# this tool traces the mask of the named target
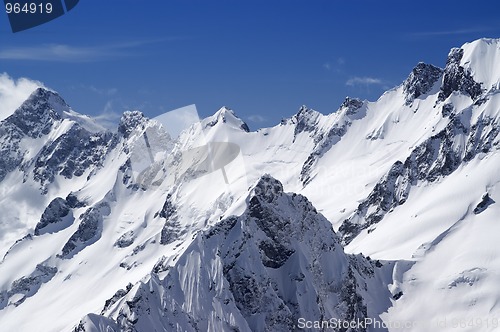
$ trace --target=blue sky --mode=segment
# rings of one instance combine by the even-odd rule
[[[500,38],[500,4],[496,1],[479,1],[464,3],[453,1],[411,1],[241,0],[181,0],[82,0],[77,7],[65,15],[47,24],[16,34],[11,33],[6,14],[0,16],[0,73],[5,72],[14,78],[25,77],[41,81],[58,92],[80,113],[112,118],[127,109],[139,109],[151,117],[172,109],[195,103],[202,117],[212,114],[222,106],[230,107],[253,128],[277,124],[281,118],[291,116],[304,104],[323,113],[334,112],[346,96],[375,100],[387,89],[400,84],[419,60],[444,67],[449,49],[481,37]]]

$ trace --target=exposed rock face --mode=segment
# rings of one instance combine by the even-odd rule
[[[39,88],[10,116],[0,123],[0,182],[4,179],[6,175],[22,165],[25,152],[19,147],[23,138],[36,139],[48,134],[56,122],[61,120],[60,108],[68,108],[65,102],[56,94],[45,89]]]
[[[453,104],[445,104],[442,106],[442,110],[441,113],[443,117],[449,117],[453,114],[454,108]]]
[[[23,140],[38,139],[49,134],[51,130],[59,125],[64,118],[64,112],[69,112],[70,108],[58,94],[39,87],[10,117],[0,123],[0,174],[0,182],[9,173],[18,168],[25,172],[25,180],[28,176],[27,171],[33,165],[33,178],[41,184],[42,193],[47,193],[47,185],[53,182],[56,175],[60,175],[68,179],[74,176],[82,176],[86,170],[100,167],[105,156],[117,143],[116,135],[109,132],[92,133],[85,129],[79,123],[73,123],[68,131],[53,141],[48,142],[36,156],[34,160],[24,161],[24,156],[28,152],[20,147]]]
[[[63,99],[57,94],[42,88],[38,88],[15,112],[15,113],[5,120],[5,122],[17,128],[24,135],[33,138],[38,138],[49,133],[55,121],[62,120],[61,112],[70,108]]]
[[[29,275],[13,281],[10,288],[6,293],[0,294],[0,309],[4,308],[8,305],[19,306],[28,298],[34,295],[39,290],[43,283],[45,283],[51,280],[57,272],[58,268],[47,266],[42,264],[38,264],[33,272]],[[18,296],[15,301],[9,303],[9,299],[16,295]]]
[[[297,136],[297,135],[303,132],[314,133],[317,131],[317,118],[321,115],[312,109],[307,108],[306,106],[302,106],[299,110],[297,114],[292,117],[291,121],[295,123],[294,136],[294,140]]]
[[[483,93],[480,82],[475,82],[470,72],[460,65],[464,50],[459,48],[455,48],[450,51],[444,73],[443,83],[438,98],[441,102],[451,95],[455,91],[467,94],[474,100],[478,98]]]
[[[141,129],[145,129],[145,125],[148,120],[141,111],[126,111],[122,116],[118,128],[118,132],[126,138],[128,138],[133,131],[137,128]]]
[[[168,219],[173,218],[176,212],[176,209],[172,202],[172,198],[171,194],[168,194],[164,204],[161,211],[160,210],[159,216],[162,218]]]
[[[98,240],[102,232],[103,217],[109,215],[111,211],[110,205],[106,202],[102,202],[95,206],[88,209],[79,217],[81,221],[77,230],[69,239],[62,249],[62,253],[57,256],[61,258],[70,258],[87,246]]]
[[[38,181],[43,185],[53,182],[56,175],[60,175],[68,179],[74,176],[82,176],[89,168],[101,167],[105,156],[111,149],[115,147],[117,142],[116,138],[112,133],[108,132],[93,134],[76,124],[70,130],[51,143],[43,148],[35,162],[34,175],[34,179]]]
[[[409,76],[403,84],[403,90],[406,96],[405,100],[407,105],[409,105],[417,98],[428,93],[432,88],[436,82],[440,79],[443,73],[442,69],[429,64],[427,64],[420,62],[412,71]]]
[[[186,230],[182,228],[178,220],[177,215],[177,210],[173,202],[172,194],[168,194],[162,209],[159,213],[159,217],[166,219],[163,227],[161,233],[160,243],[164,245],[170,244],[176,240],[181,236],[186,233]]]
[[[43,213],[39,222],[36,226],[34,232],[35,235],[41,235],[48,232],[56,232],[70,225],[70,223],[65,223],[65,217],[69,216],[71,211],[69,206],[66,200],[58,197],[51,201]]]
[[[261,200],[263,199],[265,203],[272,203],[283,190],[281,183],[268,177],[263,177],[255,188],[255,195],[250,199],[248,208],[250,216],[254,218],[257,225],[268,237],[258,244],[264,266],[272,268],[278,268],[282,266],[295,251],[285,239],[287,238],[286,234],[292,230],[289,229],[290,223],[286,220],[276,220],[274,211],[266,208],[266,204],[262,204]]]
[[[119,310],[109,317],[86,316],[75,331],[90,331],[92,326],[104,332],[107,326],[117,326],[124,331],[143,331],[156,329],[194,331],[213,329],[219,331],[291,331],[296,329],[298,317],[304,317],[311,320],[319,320],[323,317],[335,317],[346,320],[362,319],[367,316],[367,306],[362,295],[366,283],[363,278],[371,278],[374,273],[373,266],[361,256],[349,258],[343,251],[338,239],[327,220],[321,216],[306,198],[300,195],[284,193],[280,182],[266,175],[256,184],[248,198],[248,209],[242,216],[226,218],[210,229],[198,235],[162,280],[153,272],[149,281],[132,290],[122,291],[110,300],[114,303],[120,303]],[[178,291],[183,294],[182,298],[177,298]],[[365,331],[363,327],[355,331]],[[103,310],[102,314],[107,315],[107,311]],[[106,308],[111,307],[107,301]]]
[[[2,123],[0,127],[5,127],[2,129],[0,129],[0,134],[4,132],[2,143],[0,145],[0,183],[5,178],[7,174],[15,170],[22,162],[23,158],[23,154],[19,148],[19,144],[20,140],[16,137],[19,133],[10,128],[6,128]]]
[[[490,197],[488,193],[486,193],[482,196],[481,200],[473,210],[474,214],[479,214],[486,210],[490,205],[495,203],[495,201]]]
[[[364,105],[364,102],[358,98],[356,98],[346,97],[340,108],[341,109],[346,109],[345,114],[348,115],[353,115],[357,114],[359,109]]]
[[[339,230],[342,235],[344,243],[348,244],[363,230],[380,221],[390,209],[404,203],[408,195],[413,179],[413,174],[409,173],[410,169],[406,168],[404,164],[399,161],[394,164],[386,175],[377,183],[367,199],[363,200],[358,206],[356,210],[349,218],[344,221]]]
[[[115,246],[120,248],[124,248],[128,247],[133,244],[135,239],[135,235],[133,231],[128,231],[120,236],[120,237],[114,244]]]
[[[106,300],[104,307],[101,313],[105,313],[110,307],[123,297],[128,294],[133,287],[133,286],[130,282],[126,287],[125,289],[119,289],[110,299]]]
[[[70,208],[79,208],[84,207],[88,204],[86,202],[81,200],[73,193],[69,193],[65,199],[67,204]]]
[[[467,140],[465,152],[464,161],[471,161],[478,153],[487,153],[499,148],[497,139],[500,131],[500,127],[499,120],[488,116],[480,118],[479,120],[470,127],[469,134]]]

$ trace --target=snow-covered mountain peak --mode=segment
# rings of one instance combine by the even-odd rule
[[[226,106],[222,106],[218,111],[214,113],[214,116],[218,117],[222,117],[228,114],[232,115],[232,116],[236,117],[236,116],[233,110]]]
[[[488,91],[493,88],[498,90],[500,82],[500,39],[482,38],[469,43],[464,44],[461,48],[463,54],[460,60],[460,65],[469,70],[475,81],[482,83],[482,88]]]
[[[69,106],[61,96],[57,93],[46,88],[40,87],[33,92],[28,99],[29,100],[43,99],[48,101],[53,108],[59,113],[61,113],[69,108]]]
[[[298,123],[302,121],[316,121],[316,119],[322,115],[322,114],[318,112],[313,109],[309,108],[305,105],[302,105],[299,110],[292,118],[294,120]]]
[[[61,96],[56,92],[46,88],[40,87],[35,90],[25,102],[27,105],[26,109],[32,108],[31,111],[40,113],[47,112],[51,112],[55,114],[54,118],[70,118],[76,122],[80,122],[75,118],[87,118],[86,121],[90,121],[90,118],[75,112],[71,108]]]
[[[483,92],[481,84],[474,79],[469,62],[465,68],[464,66],[463,57],[464,53],[464,49],[460,48],[453,48],[449,53],[445,69],[441,90],[438,97],[439,101],[443,101],[447,98],[454,92],[458,92],[467,95],[474,100],[478,98]]]
[[[294,126],[294,141],[299,133],[306,132],[310,134],[316,133],[319,122],[325,117],[320,113],[303,105],[296,114],[289,118],[281,120],[281,125],[289,125]]]
[[[345,112],[343,113],[347,116],[351,116],[357,114],[358,112],[364,104],[365,103],[361,99],[357,98],[346,97],[344,101],[341,105],[339,109],[340,112]]]
[[[474,100],[478,99],[483,93],[492,90],[497,90],[500,85],[500,39],[480,39],[465,44],[460,48],[453,48],[449,53],[444,74],[443,82],[439,96],[439,100],[443,101],[456,91],[468,95]]]
[[[413,69],[408,78],[404,81],[403,86],[403,90],[405,94],[405,100],[407,105],[409,105],[417,98],[429,92],[437,81],[441,78],[443,71],[442,69],[432,65],[419,62]]]
[[[258,181],[254,187],[252,191],[252,195],[257,197],[262,198],[268,202],[273,201],[278,195],[283,193],[283,187],[281,183],[270,175],[265,173]]]
[[[53,124],[58,121],[66,119],[76,123],[88,131],[93,133],[107,131],[93,119],[88,116],[80,114],[72,110],[63,98],[58,93],[42,87],[36,89],[22,105],[9,117],[7,122],[13,123],[27,135],[34,138],[47,134]]]
[[[250,131],[248,125],[235,114],[234,111],[227,107],[223,106],[213,115],[206,118],[202,120],[203,128],[212,127],[216,126],[218,124],[226,124],[234,128],[244,130],[242,131],[248,132]]]
[[[30,137],[35,138],[45,135],[49,132],[54,122],[61,120],[62,118],[63,111],[69,110],[69,107],[63,99],[58,94],[43,88],[37,88],[30,96],[14,113],[5,120],[6,123],[10,123],[16,127],[26,135]]]
[[[136,110],[132,111],[128,111],[124,112],[120,120],[118,127],[118,132],[127,138],[131,135],[131,133],[137,129],[144,129],[146,125],[149,120],[142,112]]]

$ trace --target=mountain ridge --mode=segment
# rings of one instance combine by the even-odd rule
[[[114,133],[92,125],[92,120],[75,112],[54,92],[39,88],[12,116],[0,122],[0,230],[2,261],[0,265],[0,323],[8,330],[29,331],[45,325],[49,331],[106,331],[106,327],[118,330],[143,331],[153,329],[288,330],[296,328],[298,318],[351,320],[369,318],[388,322],[401,320],[434,322],[437,313],[458,319],[466,314],[487,317],[500,312],[489,304],[500,298],[493,285],[500,267],[497,255],[495,236],[500,190],[497,166],[500,161],[500,97],[498,86],[500,79],[500,39],[483,39],[450,51],[444,69],[419,62],[403,83],[372,102],[348,97],[335,113],[325,115],[303,106],[297,113],[274,127],[253,131],[227,107],[186,129],[174,140],[158,122],[137,111],[126,112]],[[239,149],[220,170],[202,166],[221,156],[213,143],[230,143]],[[387,331],[369,326],[344,331]],[[448,257],[462,257],[456,263]],[[55,320],[55,313],[66,313]]]

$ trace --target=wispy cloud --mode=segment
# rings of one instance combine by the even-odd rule
[[[122,115],[122,113],[116,112],[114,102],[111,100],[107,101],[101,113],[93,117],[94,120],[103,127],[113,131],[116,130],[117,126]]]
[[[341,71],[341,67],[345,65],[346,61],[345,60],[343,57],[338,57],[333,63],[332,65],[332,62],[326,62],[323,64],[323,68],[328,71],[332,71],[339,72]]]
[[[29,97],[31,93],[39,87],[44,87],[43,83],[23,78],[16,79],[12,78],[6,73],[0,73],[0,120],[2,120],[9,116]]]
[[[268,120],[264,117],[260,115],[256,114],[255,114],[247,117],[249,121],[256,123],[261,123],[266,121]]]
[[[188,128],[192,125],[200,121],[200,119],[197,110],[196,105],[192,104],[187,106],[166,112],[154,118],[157,121],[163,125],[163,126],[172,138],[177,138],[181,133],[183,131]]]
[[[69,45],[57,44],[44,44],[44,45],[21,47],[11,47],[0,50],[0,59],[9,60],[21,60],[44,61],[85,62],[100,60],[111,57],[115,54],[116,49],[108,47],[77,47]]]
[[[424,31],[412,33],[411,32],[410,36],[415,37],[432,37],[441,36],[462,35],[489,31],[493,30],[491,28],[481,27],[474,27],[476,28],[460,29],[451,30],[433,31]]]
[[[366,77],[354,77],[347,80],[345,84],[348,86],[356,86],[363,85],[361,86],[376,85],[382,85],[384,84],[382,80],[378,78]]]
[[[78,46],[63,44],[42,44],[33,46],[7,47],[0,49],[0,59],[7,60],[51,61],[66,62],[89,62],[106,60],[119,57],[135,55],[132,51],[141,46],[174,40],[177,38],[166,38],[158,40],[150,40],[108,45]]]
[[[117,88],[98,88],[92,85],[91,85],[87,88],[91,91],[97,94],[107,96],[112,96],[116,94],[117,94],[118,90]]]

